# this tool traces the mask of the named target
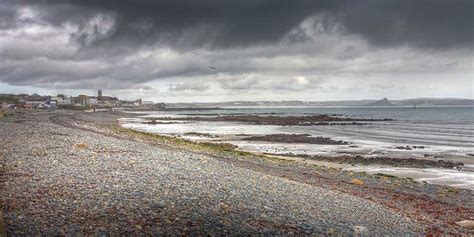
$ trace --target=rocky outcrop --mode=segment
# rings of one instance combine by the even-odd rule
[[[379,100],[369,104],[369,106],[393,106],[393,104],[386,98],[381,99],[383,100]]]
[[[311,144],[332,145],[346,145],[350,143],[338,140],[333,140],[327,137],[313,137],[308,134],[270,134],[272,135],[256,136],[250,137],[242,139],[248,141],[265,141],[269,142],[288,143],[304,143]]]

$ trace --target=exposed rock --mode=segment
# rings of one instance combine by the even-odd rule
[[[397,146],[396,149],[403,150],[412,150],[412,148],[408,146],[403,147],[405,146]]]
[[[153,125],[162,124],[177,124],[177,122],[160,122],[154,119],[150,121],[147,121],[141,123],[143,124]]]
[[[467,229],[474,230],[474,220],[465,220],[457,222],[456,223],[456,224]]]
[[[328,235],[334,235],[335,234],[335,230],[333,228],[329,228],[326,233]]]
[[[312,137],[308,134],[270,134],[272,135],[256,136],[250,137],[242,139],[242,140],[251,141],[266,141],[270,142],[289,143],[301,143],[314,144],[335,145],[346,145],[349,143],[344,141],[338,140],[338,141],[330,139],[331,138],[325,137]]]
[[[187,121],[219,121],[242,122],[253,124],[266,125],[296,125],[301,126],[324,125],[363,125],[367,123],[358,123],[361,122],[388,121],[394,121],[391,119],[382,119],[360,118],[352,118],[336,116],[333,116],[325,114],[319,114],[321,115],[299,116],[269,116],[247,115],[239,115],[231,116],[227,115],[212,117],[195,117],[173,118],[169,117],[163,118],[158,119],[162,121],[176,120]]]
[[[86,148],[86,144],[82,143],[79,143],[75,144],[75,147],[81,149],[82,149]]]
[[[355,226],[354,229],[354,236],[359,236],[357,237],[365,236],[369,236],[369,231],[366,227],[362,226]]]
[[[362,180],[358,179],[355,179],[351,180],[351,183],[357,185],[364,185],[364,182]]]
[[[446,168],[450,169],[463,167],[465,163],[459,162],[448,161],[442,160],[430,160],[426,159],[406,158],[377,157],[364,157],[359,155],[353,156],[341,156],[333,157],[317,156],[313,156],[305,154],[298,154],[288,153],[286,154],[271,154],[274,155],[280,155],[292,157],[302,157],[326,161],[343,163],[356,164],[369,165],[374,164],[378,164],[395,166],[410,167],[418,167],[422,168],[431,167]]]

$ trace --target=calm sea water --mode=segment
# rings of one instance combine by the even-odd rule
[[[192,112],[186,111],[178,112],[182,114],[213,114],[217,113],[222,114],[265,114],[301,116],[311,114],[339,114],[351,117],[376,118],[390,118],[402,121],[406,121],[424,123],[426,122],[442,124],[474,124],[474,107],[419,107],[415,108],[411,107],[372,107],[364,106],[358,107],[352,106],[350,107],[228,107],[228,110],[213,110]],[[174,114],[177,112],[171,112]]]
[[[151,112],[146,117],[179,116],[210,116],[218,114],[246,114],[288,116],[301,116],[313,114],[334,114],[356,118],[390,118],[396,121],[371,122],[367,125],[358,126],[264,126],[233,123],[206,122],[181,125],[151,125],[164,133],[199,132],[225,134],[239,133],[238,131],[260,134],[269,133],[307,133],[317,136],[327,136],[352,142],[371,142],[392,143],[400,145],[437,146],[454,151],[458,148],[474,148],[474,107],[419,107],[415,108],[409,107],[233,107],[223,110],[164,112]]]

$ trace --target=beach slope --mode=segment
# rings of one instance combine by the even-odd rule
[[[117,113],[89,113],[62,111],[49,112],[17,112],[12,116],[0,119],[1,185],[1,196],[3,200],[3,216],[7,235],[75,235],[79,234],[96,235],[155,235],[224,234],[237,235],[260,234],[335,234],[350,235],[361,232],[377,235],[410,235],[430,231],[438,231],[442,233],[459,233],[468,230],[456,227],[453,223],[445,225],[438,223],[439,229],[430,229],[427,223],[382,202],[331,187],[338,179],[318,185],[289,174],[285,177],[285,170],[309,169],[297,165],[271,161],[267,167],[238,159],[234,162],[230,158],[194,152],[110,133],[100,126],[116,123]],[[451,208],[460,210],[459,219],[472,214],[472,207],[446,203]],[[348,180],[342,185],[350,185],[354,189],[362,189],[366,187]],[[321,175],[320,171],[314,171],[314,176]]]

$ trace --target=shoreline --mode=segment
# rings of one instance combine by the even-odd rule
[[[352,156],[343,154],[330,156],[318,155],[292,154],[271,153],[258,151],[247,150],[228,142],[225,140],[214,141],[215,138],[207,134],[191,133],[184,136],[163,135],[150,132],[141,131],[130,129],[134,132],[154,136],[160,137],[160,140],[173,140],[184,141],[184,144],[188,143],[196,145],[210,146],[221,147],[230,151],[235,151],[236,155],[243,154],[248,154],[256,156],[262,156],[271,159],[278,159],[297,162],[304,164],[332,167],[333,168],[340,168],[349,171],[353,171],[368,172],[372,174],[384,174],[388,176],[395,176],[399,178],[406,178],[418,180],[421,182],[426,180],[435,185],[446,185],[470,190],[474,190],[474,186],[471,184],[463,183],[462,180],[457,181],[446,178],[446,180],[438,180],[438,176],[434,170],[438,171],[442,174],[451,174],[455,176],[469,176],[472,172],[470,166],[466,166],[461,162],[438,159],[434,160],[426,158],[402,158],[378,156],[374,157],[369,157],[358,155]],[[203,137],[203,140],[187,139],[189,135]],[[464,175],[455,173],[465,170],[470,170]]]
[[[230,125],[218,124],[222,129],[213,130],[213,123],[227,123],[236,120],[245,120],[259,118],[280,124],[279,118],[273,114],[266,116],[236,116],[213,114],[200,117],[183,117],[181,113],[176,118],[147,115],[142,117],[137,116],[137,121],[122,120],[125,127],[144,132],[185,139],[196,142],[227,143],[238,146],[239,150],[259,154],[277,156],[289,160],[290,156],[306,162],[313,160],[332,162],[332,166],[341,166],[340,163],[350,166],[341,165],[349,170],[356,166],[360,170],[374,173],[378,172],[396,176],[398,171],[401,177],[413,178],[422,181],[427,181],[437,184],[444,184],[474,190],[474,184],[468,180],[474,177],[472,158],[467,156],[434,152],[432,147],[421,145],[410,145],[392,144],[390,148],[384,147],[374,148],[366,147],[358,142],[354,144],[351,140],[340,138],[324,137],[303,133],[291,133],[291,127],[286,127],[283,134],[278,130],[263,130],[268,133],[250,134],[246,133],[234,134],[237,130],[232,128],[233,134],[224,134],[229,126],[240,126],[229,124]],[[340,118],[328,116],[291,116],[286,120],[295,121],[317,119],[334,120]],[[176,124],[176,126],[189,126],[178,129],[178,133],[167,134],[159,129],[166,129],[167,124]],[[208,121],[203,126],[213,132],[194,132],[201,124],[193,124],[202,120]],[[344,117],[345,120],[355,120],[352,118]],[[134,122],[140,122],[135,127]],[[304,130],[295,130],[299,132],[304,132]],[[432,169],[439,169],[438,173]],[[255,126],[267,126],[265,125],[251,125]]]
[[[461,132],[462,138],[452,137],[452,134],[460,131],[461,127],[456,127],[454,131],[446,133],[451,137],[436,137],[436,131],[434,137],[421,136],[410,134],[411,129],[422,129],[421,134],[430,134],[436,127],[428,126],[424,128],[418,127],[417,123],[406,123],[402,121],[389,119],[357,118],[346,117],[340,114],[322,115],[314,115],[290,116],[286,117],[276,116],[271,113],[264,116],[258,115],[216,114],[203,114],[199,117],[187,114],[151,114],[136,118],[141,121],[141,126],[132,121],[128,124],[129,128],[136,128],[140,130],[159,133],[185,137],[194,140],[203,140],[229,142],[240,142],[246,136],[250,137],[283,135],[287,136],[292,134],[299,135],[308,134],[312,137],[326,137],[347,142],[352,146],[336,146],[326,149],[326,147],[308,146],[308,142],[295,142],[295,138],[270,139],[274,143],[293,143],[298,146],[294,151],[288,147],[275,148],[280,153],[293,153],[315,155],[348,155],[388,156],[399,158],[408,158],[412,157],[436,160],[445,158],[449,161],[461,162],[474,165],[474,161],[470,159],[474,153],[471,144],[467,139],[469,131]],[[356,120],[365,120],[372,121],[371,124],[359,124]],[[384,126],[393,126],[393,128],[386,131],[382,130]],[[441,124],[440,130],[444,131],[450,129]],[[176,124],[176,126],[161,126],[167,124]],[[341,119],[346,122],[333,122]],[[355,124],[347,123],[347,121],[355,122]],[[397,129],[402,129],[398,135]],[[409,132],[405,137],[404,132]]]
[[[395,213],[400,213],[414,223],[421,223],[423,233],[452,233],[470,233],[454,222],[465,220],[474,214],[474,204],[471,198],[473,191],[459,189],[443,186],[416,182],[412,180],[386,176],[372,175],[362,172],[347,171],[335,168],[303,164],[237,150],[233,146],[204,143],[199,144],[179,138],[167,137],[120,128],[117,119],[124,116],[134,116],[116,112],[85,113],[64,111],[54,111],[50,113],[43,112],[19,113],[0,121],[5,126],[21,130],[23,125],[33,127],[33,135],[39,131],[46,131],[48,139],[66,138],[78,136],[84,139],[85,149],[75,148],[68,152],[76,155],[66,160],[47,151],[28,155],[37,166],[32,166],[28,163],[13,163],[20,166],[14,167],[6,162],[7,177],[10,181],[6,189],[7,195],[5,219],[8,233],[14,233],[21,225],[12,225],[11,220],[20,221],[11,214],[20,211],[12,208],[12,197],[23,192],[19,189],[42,181],[33,177],[31,183],[21,183],[19,178],[10,175],[14,170],[26,168],[42,172],[41,167],[49,167],[54,170],[49,175],[64,171],[42,162],[52,158],[60,165],[64,162],[81,169],[94,167],[104,162],[122,169],[126,166],[143,175],[151,175],[141,169],[154,169],[166,164],[171,167],[191,163],[199,166],[199,169],[207,169],[218,176],[215,181],[222,185],[221,181],[226,180],[219,170],[211,167],[223,166],[230,171],[236,168],[235,178],[239,178],[242,172],[260,180],[256,183],[249,183],[251,179],[239,184],[251,189],[255,185],[268,179],[274,180],[276,187],[282,187],[293,182],[293,186],[306,185],[304,189],[295,192],[301,195],[320,195],[320,191],[308,194],[305,190],[320,189],[330,193],[334,192],[344,194],[344,199],[355,197],[366,204],[360,205],[370,207],[375,203]],[[142,159],[149,156],[139,155],[156,149],[165,154],[182,154],[170,160],[159,156],[147,161],[162,162],[159,166],[141,166]],[[370,227],[374,233],[384,233],[380,228],[386,225],[372,226],[370,220],[365,220],[362,224]],[[322,203],[313,203],[312,205],[328,205],[342,200],[339,198],[326,200]],[[6,156],[12,162],[16,159],[24,159],[11,152],[8,148]],[[334,227],[335,233],[351,233],[345,226]],[[102,173],[85,173],[79,175],[86,180]],[[285,232],[274,232],[285,234],[288,227],[281,226],[277,228],[268,226],[267,228]],[[264,227],[244,227],[251,233],[262,233],[251,231],[260,230]],[[315,227],[312,233],[327,233],[325,228]],[[98,160],[86,156],[91,152],[97,156],[106,156]],[[11,129],[11,139],[23,136]],[[138,154],[130,153],[127,149],[134,150],[136,146],[146,148],[137,150]],[[184,165],[179,172],[190,172],[194,173],[197,169],[188,170]],[[292,227],[298,233],[305,233],[301,227]],[[87,162],[88,166],[77,166],[79,161]],[[362,180],[362,185],[352,183],[354,179]],[[54,176],[47,179],[53,182],[60,181]],[[233,202],[235,206],[244,200],[239,199]],[[121,148],[115,147],[114,142],[122,144]],[[433,207],[429,209],[422,208],[421,204]],[[141,230],[133,227],[136,234],[146,229]],[[263,211],[259,210],[248,213],[252,215]],[[55,198],[46,193],[44,198]],[[282,190],[283,197],[290,194]],[[178,233],[168,229],[165,233]],[[181,226],[179,221],[171,226]],[[202,182],[188,175],[195,182]],[[25,148],[18,148],[16,152],[21,152]],[[41,218],[33,214],[29,218]],[[328,223],[332,223],[332,219],[327,217]],[[73,157],[85,157],[77,160]],[[71,167],[63,166],[67,171]],[[231,227],[224,224],[226,230]],[[61,144],[66,141],[56,140]],[[277,206],[276,211],[284,206]],[[104,143],[110,140],[114,143]],[[190,156],[195,158],[180,158]],[[259,202],[252,204],[259,206]],[[104,177],[108,183],[109,178]],[[175,177],[172,172],[170,177]],[[297,207],[294,211],[301,210]],[[17,178],[19,183],[15,185]],[[204,204],[201,208],[207,208]],[[391,214],[391,218],[396,218]]]

